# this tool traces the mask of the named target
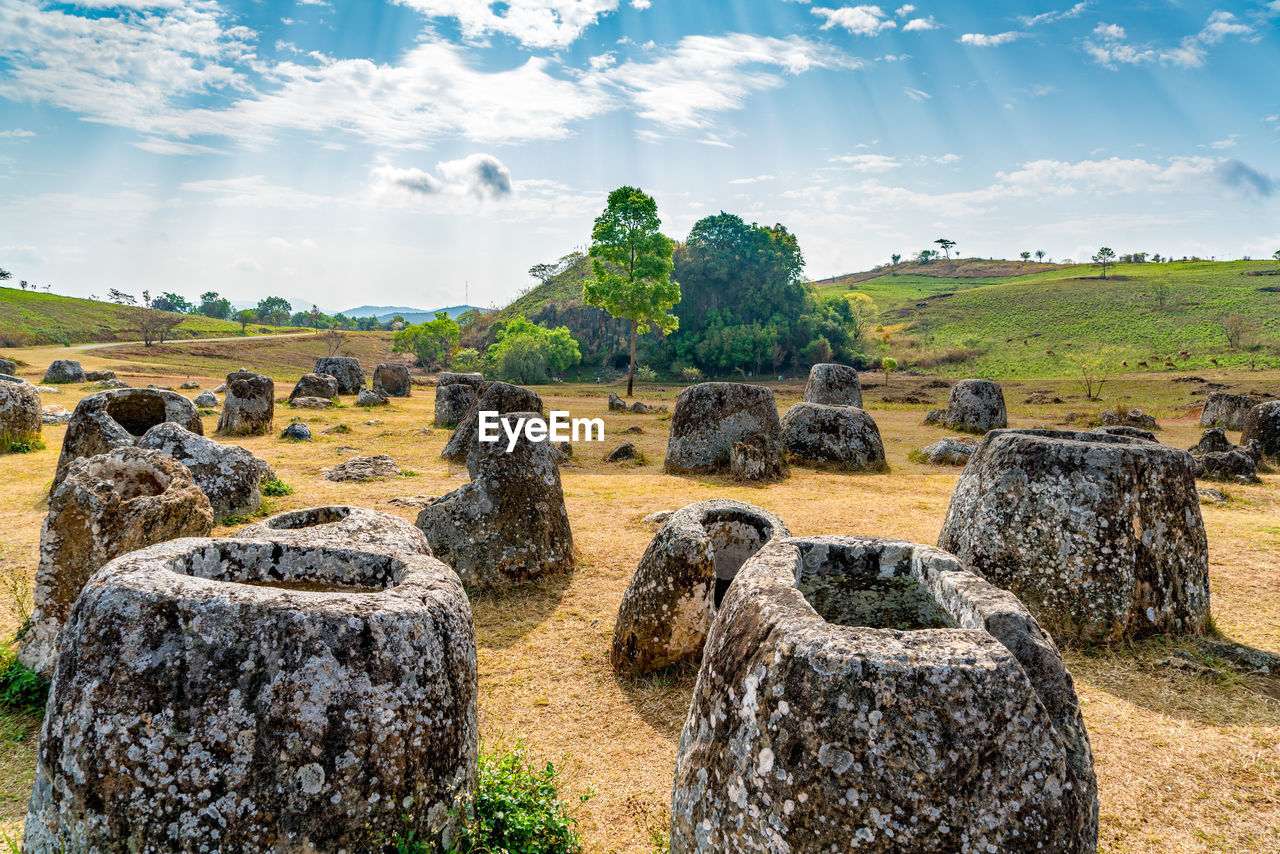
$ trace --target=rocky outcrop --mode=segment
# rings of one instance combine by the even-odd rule
[[[734,443],[760,437],[767,447],[782,448],[782,434],[773,392],[767,387],[735,383],[709,382],[686,387],[678,396],[671,419],[671,429],[664,466],[667,473],[713,472],[729,470],[730,453]]]
[[[948,396],[948,407],[944,410],[932,410],[924,422],[960,432],[984,433],[990,430],[1007,427],[1007,413],[1001,385],[988,380],[966,379],[958,382],[951,389]]]
[[[296,383],[289,396],[289,401],[293,403],[297,398],[310,397],[328,399],[336,399],[339,395],[338,381],[333,376],[315,373],[303,374]]]
[[[389,398],[379,392],[372,390],[363,388],[357,393],[356,405],[361,407],[384,406],[389,404]]]
[[[13,360],[2,358],[0,358],[0,374],[16,377],[17,371],[17,363]]]
[[[39,438],[42,428],[42,406],[40,394],[33,385],[17,378],[8,378],[5,374],[0,379],[0,453],[6,453],[16,443],[30,443]]]
[[[457,571],[465,583],[479,587],[493,587],[570,570],[574,564],[573,541],[557,466],[550,442],[530,442],[521,431],[514,447],[508,452],[506,443],[471,442],[470,452],[464,456],[472,481],[436,500],[421,511],[415,523],[425,533],[435,554]],[[538,411],[507,413],[501,421],[541,418]]]
[[[464,414],[441,454],[444,459],[459,464],[466,464],[469,451],[477,442],[479,411],[492,411],[500,414],[529,412],[542,413],[542,400],[538,394],[529,389],[503,382],[492,382],[486,384]]]
[[[219,404],[217,397],[211,391],[204,391],[192,399],[193,404],[198,407],[208,409],[218,408]]]
[[[236,533],[237,538],[269,541],[301,546],[327,546],[335,548],[357,548],[363,551],[376,551],[390,554],[403,553],[408,554],[433,555],[424,534],[413,525],[399,517],[354,506],[331,505],[289,511],[274,515],[259,523],[245,527]]]
[[[473,372],[468,373],[444,371],[437,376],[437,387],[441,387],[460,384],[469,386],[478,392],[486,383],[482,374]]]
[[[334,400],[326,398],[308,397],[299,397],[294,399],[290,402],[290,406],[294,408],[311,409],[325,409],[334,408],[336,404]]]
[[[227,388],[222,411],[216,429],[220,435],[266,435],[272,432],[274,416],[274,382],[267,376],[246,371],[238,371],[228,374],[226,384]]]
[[[450,833],[455,805],[476,785],[478,736],[476,647],[470,607],[456,574],[428,556],[239,540],[188,539],[131,553],[106,566],[88,585],[67,627],[51,691],[25,830],[26,851],[379,852],[397,834],[436,850]]]
[[[85,371],[84,374],[85,381],[90,382],[99,382],[117,380],[115,372],[111,370],[95,370],[93,371]],[[188,386],[191,388],[198,388],[199,384],[195,384]],[[182,387],[186,388],[188,387],[185,383]]]
[[[68,424],[51,489],[51,494],[61,482],[73,460],[105,453],[116,448],[134,446],[145,433],[159,423],[173,422],[198,435],[204,434],[199,413],[191,401],[178,393],[148,389],[126,389],[94,393],[83,398],[76,407]]]
[[[49,498],[49,509],[41,533],[40,561],[37,567],[31,627],[23,641],[19,656],[27,666],[47,676],[52,672],[58,648],[58,635],[86,581],[94,572],[119,555],[174,538],[208,535],[215,519],[208,500],[184,465],[160,451],[123,447],[99,455],[71,460],[65,477]]]
[[[1205,427],[1220,427],[1233,430],[1242,430],[1249,411],[1258,403],[1252,397],[1219,391],[1210,393],[1206,399],[1200,418],[1200,426]]]
[[[1196,477],[1209,480],[1226,481],[1247,484],[1260,482],[1257,473],[1257,465],[1253,458],[1242,450],[1236,449],[1223,452],[1213,452],[1202,454],[1193,454]]]
[[[41,412],[41,420],[43,424],[53,425],[69,423],[73,413],[68,412],[65,407],[52,404],[43,406]]]
[[[1201,633],[1209,618],[1208,554],[1206,536],[1196,495],[1193,460],[1187,452],[1138,439],[1085,432],[1038,430],[1006,430],[989,433],[980,443],[955,486],[938,546],[955,554],[967,568],[1017,595],[1055,637],[1084,641],[1112,642],[1161,633]]]
[[[861,408],[863,403],[859,376],[855,368],[844,365],[831,363],[813,364],[803,394],[803,402],[839,406],[849,406]]]
[[[339,394],[356,394],[360,389],[365,387],[365,376],[359,360],[353,357],[343,357],[331,356],[317,359],[312,373],[331,376],[337,381]]]
[[[409,370],[405,365],[389,364],[384,363],[376,366],[373,377],[373,390],[385,397],[408,397],[411,393],[411,379]]]
[[[480,374],[467,374],[444,372],[439,375],[435,394],[434,427],[454,428],[461,422],[476,399],[485,382]]]
[[[965,465],[976,447],[976,443],[971,437],[947,437],[922,449],[920,453],[928,463],[947,465]]]
[[[362,482],[397,477],[401,474],[399,467],[389,455],[379,454],[370,456],[357,456],[324,470],[323,475],[325,480],[340,482]]]
[[[1254,406],[1247,414],[1242,433],[1241,445],[1250,447],[1253,454],[1262,458],[1280,458],[1280,401],[1269,401]]]
[[[623,597],[615,625],[610,663],[617,673],[643,674],[681,661],[694,659],[700,654],[717,607],[743,563],[769,541],[791,536],[781,518],[756,506],[734,500],[716,499],[692,504],[654,520],[662,525],[643,555]]]
[[[1016,597],[963,570],[956,558],[927,546],[868,537],[829,536],[778,540],[765,546],[742,566],[712,624],[677,754],[672,800],[671,853],[716,851],[873,852],[1042,851],[1087,854],[1096,850],[1098,804],[1091,752],[1073,683],[1053,642]]]
[[[1155,417],[1137,408],[1132,408],[1116,411],[1103,411],[1099,416],[1102,426],[1109,427],[1124,426],[1138,428],[1146,431],[1157,429],[1158,425]]]
[[[82,383],[87,381],[84,370],[79,361],[59,359],[52,362],[43,376],[42,383],[47,384],[57,384]]]
[[[850,471],[882,471],[887,469],[884,447],[876,423],[868,413],[851,405],[831,405],[802,402],[791,406],[781,420],[784,447],[792,462],[833,466]]]
[[[150,429],[137,443],[137,447],[161,451],[170,455],[189,470],[195,482],[208,498],[216,519],[253,513],[262,505],[262,484],[273,474],[268,464],[244,448],[236,445],[222,444],[191,432],[177,424],[166,422]]]
[[[282,432],[280,438],[289,441],[312,441],[313,437],[312,432],[307,424],[300,422],[292,422]]]

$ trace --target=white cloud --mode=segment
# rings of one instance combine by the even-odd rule
[[[507,199],[513,195],[513,184],[509,170],[497,158],[487,154],[474,154],[465,158],[437,163],[434,175],[419,168],[399,168],[386,164],[374,167],[371,171],[373,196],[380,201],[412,202],[439,196],[450,198],[468,197],[481,201],[494,201]]]
[[[841,155],[829,158],[829,162],[842,164],[850,171],[862,173],[877,174],[886,172],[903,166],[895,157],[877,154],[859,154],[857,155]]]
[[[1121,64],[1134,65],[1158,61],[1163,64],[1189,69],[1203,67],[1207,54],[1206,45],[1215,45],[1230,35],[1245,36],[1253,34],[1253,27],[1238,21],[1231,13],[1219,10],[1212,13],[1199,33],[1183,37],[1177,46],[1159,48],[1148,45],[1135,45],[1127,42],[1127,34],[1123,27],[1113,24],[1099,24],[1094,28],[1093,37],[1083,43],[1084,51],[1098,64],[1114,70]]]
[[[1086,2],[1079,2],[1067,10],[1061,11],[1053,11],[1032,16],[1019,16],[1018,20],[1025,26],[1030,27],[1076,18],[1085,11],[1090,3]]]
[[[638,10],[645,10],[651,7],[651,0],[631,0],[631,6]]]
[[[899,17],[906,17],[916,10],[916,6],[912,4],[904,4],[904,5],[895,10],[895,15]]]
[[[458,23],[465,38],[474,39],[493,33],[507,35],[531,48],[565,47],[574,41],[603,15],[616,10],[619,0],[508,0],[502,3],[495,0],[392,0],[415,10],[426,16],[454,18]]]
[[[1216,44],[1229,35],[1248,35],[1253,33],[1252,27],[1238,21],[1232,13],[1221,10],[1213,11],[1199,35],[1200,40],[1207,44]]]
[[[959,41],[963,44],[982,47],[998,46],[1012,42],[1026,35],[1016,30],[995,34],[966,33],[962,35]]]
[[[931,99],[932,95],[922,90],[910,87],[904,87],[903,92],[910,98],[915,101],[921,101]]]
[[[229,267],[237,272],[248,273],[259,273],[263,272],[264,268],[256,259],[250,258],[240,258]]]
[[[762,175],[753,177],[734,179],[728,182],[733,185],[742,185],[758,183],[760,182],[776,180],[776,176],[772,175]]]
[[[313,194],[293,188],[269,183],[264,175],[237,178],[190,181],[179,185],[179,190],[204,196],[210,199],[214,205],[232,207],[300,209],[313,208],[332,202],[331,198]]]
[[[914,18],[908,21],[902,28],[904,32],[925,31],[937,29],[939,25],[935,21],[932,16],[925,18]]]
[[[466,193],[480,199],[500,199],[512,195],[512,183],[510,171],[501,161],[489,154],[474,154],[462,159],[437,163],[437,171],[448,184],[459,187]]]
[[[149,137],[139,141],[131,142],[133,146],[150,153],[165,155],[186,155],[216,153],[225,153],[218,149],[206,146],[155,137]]]
[[[856,35],[875,36],[883,31],[897,26],[896,22],[889,20],[881,7],[872,5],[859,5],[837,8],[816,7],[811,10],[813,14],[827,19],[821,28],[825,30],[837,26],[841,27]]]
[[[19,128],[0,131],[0,140],[17,141],[24,141],[36,136],[35,132]]]

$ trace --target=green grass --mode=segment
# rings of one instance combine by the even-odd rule
[[[0,291],[0,346],[10,347],[138,340],[140,336],[136,327],[135,308],[80,298],[2,287]],[[222,337],[242,334],[239,323],[188,314],[171,335],[176,338]],[[250,324],[247,331],[251,334],[258,332],[259,324]],[[293,330],[289,328],[270,328],[272,332]]]

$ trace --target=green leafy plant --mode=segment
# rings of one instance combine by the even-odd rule
[[[646,365],[638,366],[635,371],[635,376],[642,381],[647,382],[656,382],[658,378],[657,373],[650,367]]]
[[[276,497],[292,494],[295,491],[293,487],[278,478],[272,478],[263,483],[262,488],[262,492],[263,496]]]
[[[39,674],[30,670],[18,661],[15,650],[8,644],[0,645],[0,707],[29,713],[42,714],[48,697],[49,683]]]
[[[18,454],[32,453],[47,448],[44,439],[38,435],[27,439],[11,441],[8,444],[8,452]]]

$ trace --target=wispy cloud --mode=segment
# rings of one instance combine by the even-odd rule
[[[932,16],[914,18],[906,22],[902,28],[904,32],[911,32],[932,30],[940,28]]]
[[[1017,31],[1008,31],[1003,33],[993,34],[967,33],[962,35],[959,41],[963,44],[981,47],[990,47],[1002,45],[1012,42],[1025,36],[1027,34]]]
[[[0,140],[15,141],[23,141],[36,137],[35,132],[19,128],[0,131]]]
[[[1089,2],[1078,2],[1067,10],[1046,12],[1032,16],[1019,16],[1018,20],[1026,27],[1033,27],[1078,17],[1089,7]]]
[[[768,174],[753,177],[734,179],[728,182],[734,185],[745,185],[768,181],[776,180],[776,176]]]
[[[1183,37],[1176,46],[1156,46],[1148,44],[1131,44],[1124,28],[1115,24],[1098,24],[1090,37],[1083,42],[1084,51],[1099,65],[1114,70],[1121,65],[1138,65],[1150,62],[1190,69],[1203,67],[1208,53],[1207,47],[1216,45],[1229,36],[1248,36],[1254,33],[1254,27],[1242,22],[1229,12],[1218,10],[1211,13],[1204,26],[1198,33]]]
[[[903,91],[909,98],[915,101],[921,101],[931,99],[932,95],[922,90],[910,87],[904,87]]]
[[[896,158],[892,156],[876,154],[856,154],[852,155],[840,155],[829,158],[829,162],[841,164],[844,168],[855,172],[876,174],[886,172],[901,167],[902,163]]]
[[[821,29],[830,29],[838,26],[856,35],[867,36],[874,36],[886,30],[897,27],[897,23],[889,18],[881,7],[873,5],[858,5],[838,8],[815,7],[811,10],[813,14],[826,19]]]
[[[477,39],[489,34],[503,34],[533,48],[564,47],[577,40],[586,29],[595,24],[602,15],[616,10],[619,0],[495,0],[392,0],[415,10],[428,17],[450,18],[455,19],[467,39]],[[639,9],[647,8],[648,1],[641,5],[633,3]]]

